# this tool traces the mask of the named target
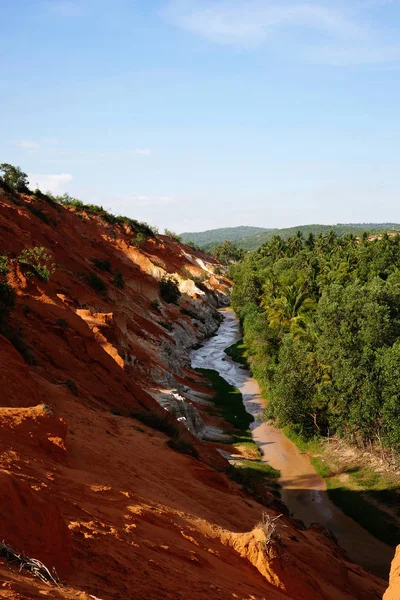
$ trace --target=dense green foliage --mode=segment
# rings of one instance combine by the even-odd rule
[[[177,280],[172,277],[163,277],[159,283],[159,288],[162,299],[168,303],[177,303],[181,295],[181,294]]]
[[[0,166],[0,172],[3,174],[1,178],[8,188],[17,192],[24,193],[29,192],[28,185],[28,178],[27,174],[22,171],[20,167],[16,167],[10,164],[6,163],[2,163]]]
[[[373,223],[366,224],[345,224],[327,225],[315,224],[298,226],[281,229],[272,229],[253,235],[242,238],[236,241],[237,246],[247,251],[251,251],[255,250],[268,241],[270,241],[274,236],[278,235],[286,241],[300,230],[305,238],[311,233],[315,236],[321,235],[328,235],[332,230],[339,238],[349,234],[360,235],[365,231],[371,233],[380,233],[384,231],[400,231],[400,224],[388,223],[379,224]]]
[[[244,257],[244,251],[238,248],[236,245],[229,241],[225,241],[223,244],[217,245],[213,247],[210,251],[221,263],[227,266],[240,260]]]
[[[269,415],[279,420],[280,426],[292,425],[305,436],[338,434],[362,445],[370,441],[400,451],[400,393],[398,387],[400,372],[400,235],[390,237],[386,234],[370,242],[365,234],[360,240],[350,234],[340,238],[332,231],[328,235],[315,237],[311,233],[305,241],[300,232],[286,241],[277,236],[232,268],[235,285],[232,295],[232,305],[243,322],[245,343],[251,357],[252,370],[269,397]]]
[[[201,247],[210,246],[221,243],[227,240],[229,241],[233,241],[255,234],[264,232],[269,230],[264,228],[244,226],[238,226],[240,227],[226,228],[222,228],[204,231],[205,232],[185,232],[179,235],[181,236],[183,242],[192,242]]]
[[[364,224],[347,224],[325,225],[317,224],[305,225],[281,229],[270,229],[254,227],[240,227],[217,229],[194,233],[185,233],[181,234],[183,241],[191,240],[196,243],[205,251],[211,251],[214,246],[222,244],[225,240],[234,241],[236,246],[241,249],[247,251],[253,251],[277,235],[286,240],[296,234],[299,229],[306,238],[311,232],[315,237],[320,234],[327,235],[332,230],[340,237],[350,234],[359,235],[365,231],[372,233],[379,233],[385,231],[400,231],[400,224],[390,223],[368,223]]]

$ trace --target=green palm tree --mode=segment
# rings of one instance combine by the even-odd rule
[[[301,327],[305,326],[306,315],[315,309],[315,301],[309,297],[307,287],[303,284],[300,288],[295,284],[281,286],[279,291],[280,295],[276,296],[271,288],[271,285],[264,285],[264,293],[261,301],[261,305],[268,314],[269,322],[272,327],[280,327],[288,328]]]

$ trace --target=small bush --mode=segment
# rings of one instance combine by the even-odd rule
[[[7,260],[7,256],[6,256],[2,255],[4,256],[0,256],[0,277],[2,277],[6,276],[9,272],[8,264]]]
[[[197,288],[207,293],[211,291],[207,288],[207,286],[202,282],[204,282],[206,278],[204,275],[202,278],[198,277],[192,277],[192,279],[195,284]]]
[[[182,238],[176,233],[166,228],[165,230],[164,228],[164,235],[165,235],[172,238],[177,241],[180,242],[182,241]]]
[[[115,410],[114,408],[110,410],[111,414],[112,414],[116,416],[123,416],[122,412],[120,410],[116,409]]]
[[[129,417],[136,419],[140,421],[145,425],[151,428],[166,434],[170,437],[179,437],[180,433],[179,428],[177,424],[173,422],[171,418],[168,418],[168,412],[165,416],[161,416],[157,414],[146,412],[131,412]]]
[[[214,269],[214,274],[218,275],[222,275],[222,271],[221,267],[217,265]]]
[[[114,280],[113,278],[113,283],[117,288],[122,289],[125,287],[125,282],[122,273],[118,270],[116,270],[115,273]]]
[[[88,275],[86,274],[82,275],[82,279],[87,283],[97,292],[101,294],[103,294],[107,291],[107,287],[104,281],[95,273],[92,273]]]
[[[204,251],[199,245],[194,242],[189,240],[190,241],[183,241],[184,245],[188,246],[192,249],[197,251],[204,252]],[[179,236],[180,241],[182,241],[182,238]]]
[[[104,259],[92,258],[91,261],[94,265],[94,266],[100,270],[107,272],[111,272],[111,265],[110,261]]]
[[[177,302],[181,296],[181,292],[180,292],[177,280],[172,277],[164,277],[159,281],[159,286],[160,294],[164,301],[168,303],[177,303]]]
[[[155,299],[151,301],[150,304],[153,309],[158,312],[161,312],[160,308],[160,302],[156,299]]]
[[[173,324],[162,320],[157,320],[158,324],[162,326],[164,328],[170,332],[174,331],[173,330]]]
[[[57,196],[53,199],[57,202],[62,205],[66,206],[70,206],[76,209],[77,210],[82,210],[85,206],[83,202],[77,199],[70,196],[70,195],[66,193],[62,196]]]
[[[37,217],[45,223],[49,225],[51,221],[43,211],[32,204],[27,204],[28,209],[33,215]]]
[[[136,235],[136,237],[132,240],[132,244],[136,247],[138,248],[141,247],[145,244],[147,237],[144,233],[140,232],[139,231]]]
[[[76,383],[72,380],[67,380],[65,383],[65,384],[69,390],[73,395],[78,396],[78,388]]]
[[[180,453],[188,455],[193,457],[199,460],[199,455],[198,451],[192,443],[184,440],[180,438],[172,438],[166,443],[170,448]]]
[[[5,319],[8,316],[15,304],[15,293],[13,289],[4,281],[0,281],[0,326],[4,318]]]
[[[61,318],[58,318],[57,320],[57,324],[62,327],[64,328],[68,328],[69,326],[67,321]]]
[[[46,202],[59,211],[59,207],[57,202],[56,199],[52,196],[50,192],[46,193],[47,194],[42,193],[40,189],[36,189],[34,192],[34,198],[38,200],[41,200]]]
[[[18,262],[23,265],[30,266],[33,270],[26,273],[30,276],[36,276],[43,281],[48,282],[50,278],[54,273],[56,269],[55,264],[51,256],[44,247],[35,247],[28,249],[24,249],[18,258]]]

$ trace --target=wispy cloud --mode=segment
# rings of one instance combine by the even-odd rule
[[[25,149],[39,149],[40,146],[39,143],[33,141],[25,140],[15,141],[14,144],[16,146]]]
[[[206,38],[215,43],[238,46],[242,48],[253,48],[267,45],[273,52],[287,54],[309,61],[337,64],[367,64],[394,62],[400,61],[400,44],[394,37],[391,41],[385,32],[370,24],[368,18],[369,10],[379,6],[381,11],[390,10],[391,2],[380,0],[369,0],[365,2],[357,0],[338,0],[334,2],[325,0],[310,0],[305,2],[293,0],[205,0],[168,0],[165,4],[162,14],[168,21],[183,29]]]
[[[150,155],[151,157],[152,151],[153,150],[149,149],[143,148],[139,148],[135,150],[135,153],[138,155],[149,157]]]
[[[66,190],[66,186],[73,178],[71,174],[62,173],[60,174],[28,174],[28,178],[31,188],[39,188],[42,192],[49,191],[55,194],[63,194]]]

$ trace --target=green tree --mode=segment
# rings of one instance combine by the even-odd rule
[[[215,246],[212,250],[212,255],[216,257],[222,264],[227,265],[238,262],[242,259],[244,255],[244,251],[228,240],[226,240],[223,244]]]
[[[0,172],[3,172],[2,178],[6,185],[12,189],[20,193],[24,193],[29,192],[28,185],[28,175],[22,171],[20,167],[16,167],[10,164],[6,163],[2,163],[0,166]]]

